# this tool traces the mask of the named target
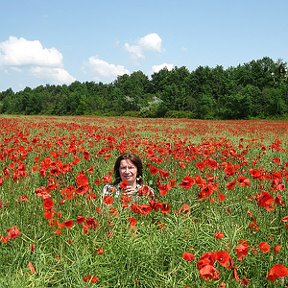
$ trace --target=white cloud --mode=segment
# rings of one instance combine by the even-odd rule
[[[132,57],[137,59],[144,58],[143,52],[140,46],[134,45],[130,45],[129,43],[125,43],[124,48],[125,46],[125,49],[129,52]]]
[[[37,66],[39,67],[32,67],[30,71],[36,77],[53,81],[53,83],[61,84],[70,83],[74,82],[76,79],[72,76],[64,69],[60,67],[43,67]]]
[[[152,33],[142,37],[139,41],[139,45],[145,50],[150,50],[154,51],[161,52],[161,48],[162,40],[157,33]]]
[[[126,50],[130,53],[132,57],[137,59],[144,58],[144,52],[148,51],[152,51],[161,52],[162,50],[161,46],[162,44],[162,40],[158,34],[156,33],[151,33],[141,38],[134,44],[125,43],[124,46]]]
[[[9,39],[5,41],[0,43],[0,65],[13,66],[33,65],[46,66],[62,66],[62,62],[63,58],[61,53],[57,49],[53,48],[44,48],[39,40],[30,41],[23,38],[9,37]]]
[[[155,73],[157,73],[164,68],[167,68],[168,71],[171,71],[174,67],[174,65],[172,64],[162,63],[164,64],[154,65],[152,67],[152,71]]]
[[[19,38],[10,36],[8,40],[0,42],[0,69],[2,65],[5,70],[10,70],[10,73],[21,72],[24,74],[28,72],[32,76],[46,80],[50,80],[59,84],[67,84],[75,81],[75,78],[68,73],[63,67],[63,55],[55,48],[45,48],[38,39],[31,41],[21,37]]]
[[[88,67],[90,67],[95,75],[97,77],[114,78],[125,74],[129,74],[129,72],[125,67],[121,65],[117,65],[109,63],[101,59],[97,56],[93,56],[88,59]]]

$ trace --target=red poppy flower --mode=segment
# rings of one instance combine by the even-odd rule
[[[43,205],[45,210],[48,210],[52,209],[52,208],[54,205],[53,199],[51,198],[46,198],[45,200],[44,198]]]
[[[78,195],[82,195],[87,193],[89,189],[89,186],[87,185],[80,185],[82,186],[78,186],[76,190],[76,192]]]
[[[216,160],[215,160],[211,158],[210,157],[207,161],[208,168],[209,167],[215,169],[219,166],[219,165]]]
[[[88,225],[88,227],[93,229],[95,230],[97,228],[98,224],[98,222],[92,217],[88,217],[85,222],[86,225]]]
[[[205,168],[205,164],[202,162],[198,162],[194,165],[201,171],[203,171]]]
[[[97,213],[97,214],[102,215],[102,211],[100,207],[96,207],[95,209]]]
[[[169,181],[171,188],[175,188],[177,180],[175,179],[170,179]]]
[[[287,188],[286,187],[284,183],[281,183],[277,184],[275,189],[278,191],[283,191]]]
[[[288,268],[281,264],[274,264],[268,273],[267,277],[269,281],[274,281],[279,278],[287,277],[288,275]]]
[[[285,215],[282,219],[283,222],[287,222],[288,220],[288,214],[286,217]]]
[[[78,217],[77,215],[76,222],[78,224],[80,224],[84,222],[85,221],[85,217],[80,215]]]
[[[231,269],[233,265],[233,261],[229,253],[225,251],[221,250],[223,251],[218,251],[214,253],[215,260],[224,267],[228,269]]]
[[[32,274],[36,273],[36,270],[33,264],[31,263],[33,262],[28,262],[27,266],[29,269],[31,273]]]
[[[107,184],[112,182],[112,177],[109,175],[105,175],[103,178],[104,183]]]
[[[222,231],[217,231],[214,236],[215,239],[220,239],[224,238],[225,235],[224,234]]]
[[[54,168],[50,170],[50,175],[55,176],[59,175],[61,172],[57,167]]]
[[[136,218],[132,217],[130,217],[128,218],[129,224],[130,222],[129,228],[133,229],[137,229],[136,228],[137,221]]]
[[[81,172],[76,176],[76,180],[77,186],[84,186],[89,185],[88,178],[83,172]]]
[[[9,242],[10,238],[8,235],[4,236],[1,236],[0,234],[0,242],[4,243],[5,244]]]
[[[114,201],[114,198],[110,195],[105,195],[103,198],[103,203],[107,205],[111,205]]]
[[[235,169],[233,165],[232,164],[228,164],[227,162],[227,165],[225,169],[224,170],[225,173],[227,177],[231,176],[235,174]]]
[[[170,184],[167,183],[163,185],[159,185],[158,187],[160,196],[164,196],[167,195],[168,192],[171,188]]]
[[[250,179],[245,177],[246,176],[239,176],[237,179],[239,184],[241,185],[239,186],[247,186],[249,187],[251,183],[250,184]]]
[[[117,217],[119,215],[119,211],[118,211],[117,207],[111,207],[109,210],[110,214],[114,216],[115,217]]]
[[[213,192],[213,186],[209,183],[207,186],[203,187],[201,191],[198,195],[198,199],[201,200],[205,199],[211,196]]]
[[[182,214],[180,213],[186,214],[190,214],[191,208],[188,204],[184,203],[184,205],[183,203],[179,209],[178,208],[177,214]]]
[[[44,218],[48,220],[52,219],[53,217],[53,212],[51,211],[45,211],[44,214]]]
[[[266,242],[262,242],[258,244],[258,246],[261,250],[263,253],[268,253],[270,250],[270,245]]]
[[[101,179],[98,179],[98,178],[94,180],[94,184],[97,185],[103,184],[102,183]]]
[[[149,201],[149,204],[152,209],[157,212],[161,211],[162,207],[162,203],[154,200],[153,199]]]
[[[273,251],[275,256],[276,255],[280,252],[280,251],[282,247],[280,244],[276,244],[274,247]]]
[[[124,181],[121,181],[119,185],[122,190],[125,190],[127,188],[128,184],[129,184],[127,180],[122,180]]]
[[[164,215],[165,214],[169,213],[171,209],[171,205],[167,203],[161,203],[161,211]]]
[[[222,202],[226,201],[225,200],[225,195],[222,193],[218,193],[218,200]]]
[[[164,171],[159,169],[159,172],[161,176],[162,177],[166,179],[169,177],[169,172],[168,171]]]
[[[46,190],[49,190],[45,188],[47,187],[42,186],[37,188],[36,188],[35,192],[37,196],[43,198],[43,199],[51,197],[50,196],[49,191]]]
[[[213,256],[215,256],[213,252],[206,252],[202,254],[198,262],[197,263],[197,269],[199,270],[203,268],[203,267],[207,265],[211,265],[213,266],[215,261],[215,257]]]
[[[247,241],[245,240],[240,240],[238,245],[235,249],[237,256],[238,260],[241,261],[243,257],[245,257],[248,253],[249,249],[249,245]]]
[[[158,173],[159,171],[160,170],[156,167],[152,165],[150,165],[149,168],[151,174],[154,175]]]
[[[257,169],[249,169],[250,174],[254,179],[258,179],[259,180],[263,177],[261,171]]]
[[[207,281],[208,280],[218,280],[219,278],[219,272],[214,266],[207,264],[209,265],[206,265],[198,271],[201,277],[202,278]]]
[[[35,251],[35,244],[32,243],[29,248],[32,253]]]
[[[55,230],[54,234],[57,235],[61,235],[62,234],[62,230],[60,229],[56,229],[58,230]]]
[[[243,286],[247,286],[249,284],[249,280],[244,276],[242,280],[241,281],[241,285]]]
[[[272,162],[275,163],[280,164],[281,160],[280,162],[280,158],[276,157],[272,159]]]
[[[130,210],[138,214],[148,214],[150,213],[152,209],[150,205],[148,204],[136,204],[134,201],[131,205]]]
[[[8,235],[10,239],[14,239],[21,235],[21,233],[18,227],[16,226],[12,226],[11,228],[7,229]]]
[[[249,225],[249,228],[252,230],[258,231],[259,230],[259,226],[257,222],[255,221],[251,221]]]
[[[86,161],[87,160],[90,158],[90,153],[87,151],[83,151],[83,157]]]
[[[28,200],[28,196],[26,195],[21,195],[19,199],[21,202],[27,202]]]
[[[66,187],[61,190],[61,194],[64,199],[67,200],[72,200],[74,198],[74,194],[75,190],[74,186],[70,185]]]
[[[182,178],[182,182],[178,185],[181,187],[185,189],[190,189],[192,185],[196,184],[195,183],[195,179],[190,176],[186,176]]]
[[[226,184],[226,188],[229,190],[231,190],[235,188],[236,183],[236,179],[234,179],[234,180]]]
[[[190,261],[195,260],[195,256],[191,253],[189,252],[185,252],[182,254],[182,258],[187,261]]]
[[[86,282],[95,283],[101,280],[99,279],[101,278],[96,277],[98,276],[88,274],[88,276],[87,274],[84,278],[83,276],[83,281]]]
[[[82,230],[84,234],[88,234],[90,229],[88,224],[86,223],[84,223],[82,227]]]
[[[238,267],[237,266],[233,268],[233,276],[236,281],[239,282],[240,278],[239,280],[239,276],[237,270]]]
[[[154,192],[150,189],[148,185],[142,185],[138,192],[138,195],[141,196],[152,197],[154,196]]]
[[[195,178],[195,183],[197,183],[198,187],[204,187],[202,186],[206,185],[206,180],[201,177],[202,176],[196,175]]]
[[[132,200],[132,196],[127,195],[126,193],[122,193],[121,197],[120,198],[122,205],[123,208],[127,208],[129,205],[129,204]],[[139,193],[138,195],[140,196]]]
[[[102,255],[104,252],[103,248],[98,248],[96,251],[98,255]]]
[[[69,229],[73,227],[73,220],[65,220],[64,222],[64,226],[67,228],[69,228]]]
[[[256,194],[255,197],[257,201],[259,206],[264,208],[268,211],[270,211],[274,210],[275,206],[273,206],[274,202],[274,197],[269,193],[265,191],[262,191],[261,194]]]

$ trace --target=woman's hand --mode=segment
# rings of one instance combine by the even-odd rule
[[[132,186],[128,186],[125,188],[125,192],[123,192],[129,196],[131,196],[135,194],[135,190],[136,189],[132,188]]]

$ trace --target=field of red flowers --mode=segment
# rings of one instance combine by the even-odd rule
[[[0,117],[0,221],[0,287],[184,287],[288,287],[288,211],[287,207],[288,153],[288,121],[209,121],[174,119],[139,119],[135,118],[10,116]],[[114,161],[124,151],[136,152],[144,162],[144,181],[156,190],[156,198],[152,200],[143,199],[136,203],[114,198],[102,199],[101,194],[103,185],[112,180]]]

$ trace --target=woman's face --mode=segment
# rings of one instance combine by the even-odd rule
[[[128,159],[122,159],[120,163],[119,170],[120,176],[122,181],[125,180],[131,185],[136,182],[137,174],[137,167]]]

